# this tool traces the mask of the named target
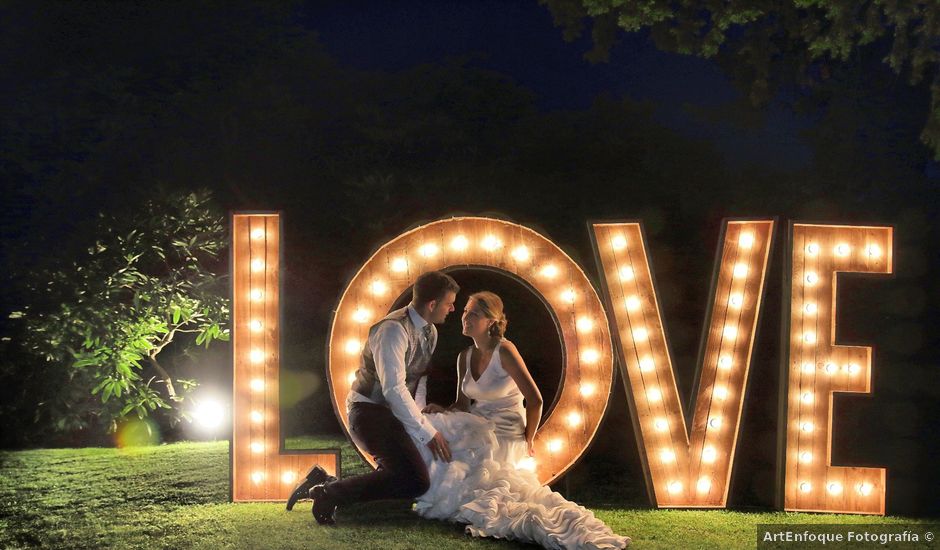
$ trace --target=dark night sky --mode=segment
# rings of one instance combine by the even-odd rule
[[[685,106],[712,108],[740,100],[740,94],[712,61],[658,51],[644,33],[625,35],[611,52],[609,63],[591,64],[582,57],[590,47],[589,33],[572,44],[564,41],[547,8],[532,0],[464,2],[413,1],[405,4],[394,2],[339,2],[307,9],[301,20],[306,27],[316,30],[329,53],[342,64],[365,70],[401,70],[414,65],[470,56],[474,65],[511,76],[517,83],[535,92],[542,109],[586,109],[599,93],[656,103],[659,122],[690,137],[710,140],[733,167],[751,163],[802,168],[810,160],[811,150],[802,142],[798,133],[811,123],[778,104],[768,106],[762,127],[747,129],[726,123],[711,124],[694,117]]]

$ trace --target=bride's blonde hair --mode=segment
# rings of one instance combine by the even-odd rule
[[[488,334],[492,337],[502,338],[505,332],[508,321],[504,313],[504,307],[503,302],[499,296],[492,292],[488,291],[481,291],[471,295],[468,299],[475,300],[483,314],[488,319],[495,321],[488,329]]]

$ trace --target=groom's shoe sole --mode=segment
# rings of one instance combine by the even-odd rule
[[[310,489],[309,494],[310,498],[314,501],[312,509],[312,515],[319,525],[335,525],[335,516],[336,504],[334,499],[325,485],[319,484]]]
[[[314,465],[305,476],[292,491],[287,501],[286,507],[287,511],[291,511],[298,500],[308,498],[309,491],[312,487],[326,482],[336,480],[333,476],[328,475],[326,471],[318,465]]]

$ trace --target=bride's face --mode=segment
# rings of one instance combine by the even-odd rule
[[[462,334],[472,338],[486,335],[490,325],[496,321],[486,318],[475,299],[470,299],[466,305],[462,317]]]

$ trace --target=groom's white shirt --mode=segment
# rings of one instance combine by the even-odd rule
[[[408,344],[408,337],[400,323],[386,322],[380,325],[368,339],[368,344],[371,348],[382,393],[392,413],[402,423],[408,435],[424,444],[428,443],[437,432],[421,412],[426,403],[427,385],[427,375],[420,378],[414,399],[406,387],[405,356]],[[410,304],[406,309],[417,331],[421,332],[428,323]],[[354,402],[375,403],[371,399],[357,392],[351,391],[347,400],[347,409]],[[432,331],[437,330],[432,325]]]

